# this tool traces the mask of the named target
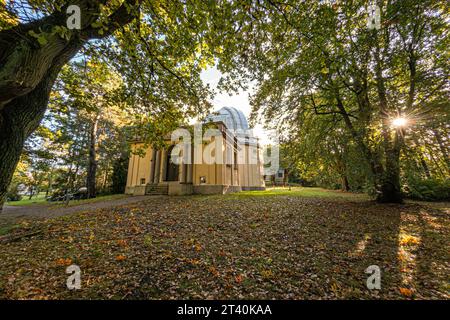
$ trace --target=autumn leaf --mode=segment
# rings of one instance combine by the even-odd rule
[[[115,261],[122,261],[126,259],[127,258],[123,255],[117,255],[115,259],[117,260]]]
[[[202,262],[200,260],[196,259],[188,259],[187,262],[193,265],[198,265]]]
[[[57,265],[60,266],[68,266],[72,264],[72,260],[69,258],[59,258],[56,262]]]
[[[242,275],[238,275],[236,276],[235,277],[235,282],[239,284],[243,281],[243,277]]]
[[[117,244],[120,246],[125,247],[127,245],[127,241],[125,240],[119,239],[121,240],[117,240]]]
[[[399,288],[400,293],[404,296],[409,297],[411,297],[413,295],[413,291],[411,289],[405,288]]]
[[[262,270],[261,272],[261,276],[265,279],[269,279],[273,278],[273,272],[270,270]]]
[[[420,242],[419,238],[415,237],[416,236],[407,235],[403,235],[400,241],[400,245],[402,246],[415,245],[419,244]]]
[[[209,268],[208,266],[208,271],[212,273],[215,277],[218,277],[219,276],[219,272],[217,270],[214,266],[210,266]]]

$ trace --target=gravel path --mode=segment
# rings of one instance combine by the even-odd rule
[[[70,214],[88,210],[92,210],[124,205],[135,203],[147,200],[159,196],[130,196],[125,198],[101,201],[66,207],[60,206],[45,205],[23,206],[11,206],[5,205],[0,215],[0,218],[43,218],[56,217]]]

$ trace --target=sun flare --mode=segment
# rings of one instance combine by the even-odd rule
[[[400,117],[393,119],[392,124],[395,127],[404,127],[406,126],[408,122],[406,118]]]

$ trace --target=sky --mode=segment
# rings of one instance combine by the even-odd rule
[[[213,110],[216,111],[225,106],[229,107],[233,107],[242,111],[248,120],[251,112],[251,107],[249,101],[249,93],[252,93],[251,89],[246,91],[242,90],[242,89],[236,94],[231,95],[226,92],[221,92],[217,89],[217,85],[222,75],[220,71],[215,67],[211,67],[201,73],[201,78],[204,83],[210,84],[211,88],[216,90],[216,94],[213,100],[211,101],[213,105]],[[254,135],[258,137],[261,144],[265,144],[269,143],[268,133],[264,130],[262,125],[258,123],[255,126],[253,131]]]
[[[214,110],[217,110],[225,106],[234,107],[240,110],[244,113],[247,118],[250,116],[251,108],[248,97],[249,91],[240,91],[239,94],[230,96],[227,92],[219,92],[216,88],[222,74],[216,67],[212,67],[202,72],[201,75],[203,82],[208,83],[214,89],[216,89],[217,93],[213,101]]]

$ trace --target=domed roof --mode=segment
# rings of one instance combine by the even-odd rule
[[[233,107],[224,107],[219,110],[211,114],[206,117],[206,121],[218,122],[219,121],[224,122],[228,130],[235,130],[239,131],[248,130],[249,126],[246,118],[243,112]]]

